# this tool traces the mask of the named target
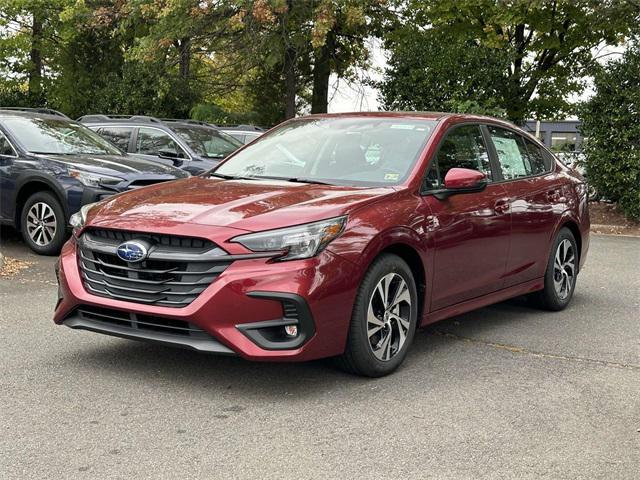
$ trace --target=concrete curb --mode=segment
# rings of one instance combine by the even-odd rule
[[[2,253],[0,251],[0,270],[3,267],[4,263],[4,257]]]
[[[590,229],[592,234],[608,235],[615,236],[636,237],[640,237],[634,230],[637,230],[633,227],[614,225],[591,224]]]

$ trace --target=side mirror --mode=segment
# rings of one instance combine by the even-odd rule
[[[466,193],[481,192],[487,185],[486,175],[476,170],[461,168],[451,168],[447,173],[444,180],[444,188],[434,193],[437,199],[443,200],[452,195]]]
[[[167,150],[159,150],[157,154],[160,158],[173,159],[180,159],[184,156],[180,153]]]

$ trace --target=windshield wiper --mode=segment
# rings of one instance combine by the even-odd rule
[[[227,180],[257,180],[257,177],[248,177],[229,175],[213,172],[209,175]]]
[[[297,177],[288,177],[266,176],[262,176],[258,178],[264,178],[284,181],[298,183],[314,184],[321,185],[329,185],[334,186],[334,184],[313,179]]]

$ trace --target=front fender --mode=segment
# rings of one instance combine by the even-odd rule
[[[40,183],[45,185],[54,193],[61,203],[66,219],[68,219],[69,215],[67,197],[67,193],[55,176],[45,171],[38,171],[30,169],[20,173],[16,180],[16,187],[14,192],[13,205],[14,208],[13,215],[16,221],[17,226],[19,223],[18,214],[19,216],[17,201],[24,188],[29,186],[32,183]]]

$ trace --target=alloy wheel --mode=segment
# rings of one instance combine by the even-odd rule
[[[556,293],[561,300],[565,300],[571,293],[575,279],[575,254],[573,245],[568,239],[564,239],[559,244],[557,248],[554,263],[554,286]]]
[[[54,239],[57,227],[57,220],[54,211],[47,203],[41,202],[37,202],[32,205],[27,214],[27,232],[32,241],[39,246],[46,246]]]
[[[398,273],[391,273],[386,275],[379,281],[370,298],[367,314],[367,334],[370,347],[375,357],[382,361],[388,361],[400,352],[407,338],[411,316],[411,296],[406,281]]]

